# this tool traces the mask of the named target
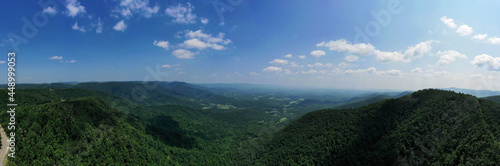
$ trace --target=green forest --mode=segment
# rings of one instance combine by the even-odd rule
[[[354,92],[350,95],[336,92],[313,94],[306,91],[274,90],[250,90],[243,88],[208,87],[180,82],[108,82],[102,83],[59,84],[32,84],[20,85],[16,92],[16,121],[16,158],[9,158],[8,165],[215,165],[462,165],[495,165],[500,159],[500,106],[498,97],[479,98],[469,95],[442,90],[427,89],[415,92],[381,93]],[[153,84],[157,86],[137,99],[131,88]],[[9,115],[3,110],[0,115],[3,127],[7,126]],[[2,95],[0,100],[7,101],[7,95]],[[7,94],[7,89],[0,89],[2,93]],[[5,105],[0,105],[2,110],[8,109]]]

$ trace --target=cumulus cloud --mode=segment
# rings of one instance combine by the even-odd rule
[[[448,50],[444,51],[440,51],[435,54],[440,56],[440,60],[438,61],[438,65],[440,66],[452,63],[453,62],[457,59],[455,58],[460,58],[467,59],[467,56],[458,52],[454,50]]]
[[[200,22],[204,24],[206,24],[210,21],[206,18],[200,18]]]
[[[195,53],[192,52],[188,50],[182,49],[177,49],[172,52],[173,55],[180,59],[193,59],[195,54]]]
[[[86,31],[83,26],[78,26],[78,22],[75,22],[75,23],[72,27],[73,30],[82,31],[80,32],[85,32]]]
[[[57,60],[61,60],[64,58],[61,56],[53,56],[48,59]]]
[[[318,47],[323,47],[325,45],[325,41],[321,42],[315,45]]]
[[[324,51],[320,50],[314,50],[316,51],[312,51],[310,54],[315,57],[318,57],[326,55],[326,53]]]
[[[485,34],[478,34],[473,36],[473,39],[480,40],[481,40],[485,39],[487,36],[486,32]]]
[[[124,22],[124,20],[122,20],[116,24],[113,28],[113,29],[117,31],[121,31],[124,32],[127,27],[127,26]]]
[[[182,6],[184,5],[179,4],[176,6],[171,6],[166,9],[165,8],[165,13],[170,16],[174,18],[173,22],[180,23],[188,24],[192,24],[196,23],[196,15],[191,12],[194,10],[194,6],[193,6],[189,3],[187,3],[187,6]]]
[[[157,6],[151,7],[149,4],[149,0],[121,0],[119,6],[113,11],[120,14],[125,17],[130,17],[134,15],[135,14],[141,15],[146,18],[149,18],[154,14],[158,13],[159,9],[159,6]]]
[[[285,65],[289,63],[287,60],[279,59],[275,59],[272,61],[268,63],[272,64],[276,64]]]
[[[166,49],[164,50],[169,50],[169,42],[167,41],[159,41],[155,40],[153,44],[157,46]]]
[[[476,67],[488,66],[488,70],[500,71],[500,57],[493,57],[489,55],[485,54],[483,54],[475,57],[473,61],[470,63]]]
[[[459,26],[456,31],[458,33],[462,36],[466,36],[472,34],[474,32],[472,28],[472,27],[469,26],[465,24],[464,24],[460,26]]]
[[[323,45],[326,47],[329,47],[330,50],[335,50],[339,52],[345,51],[351,53],[359,55],[375,55],[378,61],[383,62],[409,62],[413,59],[420,58],[425,54],[429,53],[431,49],[431,45],[434,41],[430,40],[428,41],[422,42],[414,46],[409,47],[404,53],[393,51],[395,52],[389,52],[377,50],[373,45],[364,43],[353,44],[349,42],[344,39],[338,39],[340,40],[327,42]],[[356,58],[351,56],[352,60]]]
[[[441,16],[441,21],[445,24],[450,28],[455,29],[453,28],[457,28],[457,26],[454,21],[453,19],[449,18],[446,17],[448,16],[443,16],[442,18]]]
[[[359,60],[359,57],[355,55],[348,55],[350,56],[346,56],[344,59],[348,62],[353,62]]]
[[[2,64],[6,63],[6,61],[0,61],[0,64]]]
[[[270,71],[279,72],[283,71],[283,68],[282,67],[270,66],[262,70],[265,71]]]
[[[488,43],[489,42],[492,44],[500,44],[500,38],[496,37],[492,37],[488,39]]]
[[[292,58],[292,54],[288,54],[283,57],[287,58]]]
[[[57,11],[52,7],[50,6],[46,8],[41,12],[46,13],[52,15],[58,14],[57,13]]]
[[[311,67],[331,67],[334,66],[330,63],[323,64],[321,63],[315,63],[313,64],[309,64],[306,66]]]
[[[304,55],[297,56],[301,59],[305,59],[307,57],[305,55]]]
[[[347,51],[348,52],[360,55],[367,55],[371,54],[376,50],[375,47],[370,44],[361,43],[355,44],[353,44],[344,39],[340,39],[335,41],[332,40],[328,42],[322,42],[317,44],[317,46],[322,46],[327,47],[331,50],[335,50],[339,52]]]
[[[79,4],[81,3],[77,0],[68,0],[67,3],[66,7],[68,11],[67,14],[67,16],[74,17],[81,13],[85,13],[85,7]]]
[[[223,50],[227,49],[224,45],[231,43],[231,39],[224,39],[225,34],[224,33],[220,33],[216,36],[215,37],[210,34],[205,34],[202,30],[199,30],[195,31],[187,31],[185,35],[185,37],[189,39],[185,41],[181,45],[182,47],[191,48],[195,48],[201,50],[208,48],[211,48],[215,50]]]

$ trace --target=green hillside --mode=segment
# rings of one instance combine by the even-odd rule
[[[496,103],[500,103],[500,96],[488,96],[490,97],[486,97],[482,98],[484,99],[492,101]]]
[[[468,95],[453,93],[455,92],[428,89],[419,91],[402,97],[398,99],[390,99],[355,109],[331,110],[323,110],[312,112],[293,122],[275,135],[272,141],[263,149],[254,164],[259,165],[461,165],[495,165],[500,159],[500,105],[487,100],[481,99]]]

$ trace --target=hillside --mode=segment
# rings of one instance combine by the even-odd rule
[[[486,97],[482,98],[484,99],[492,101],[496,103],[500,103],[500,96],[488,96],[490,97]]]
[[[260,165],[399,165],[493,165],[500,160],[500,105],[487,100],[477,98],[472,96],[447,91],[427,89],[419,91],[399,98],[386,100],[355,109],[331,110],[314,111],[293,122],[282,130],[276,133],[274,138],[262,151],[253,164]]]

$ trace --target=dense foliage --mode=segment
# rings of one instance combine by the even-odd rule
[[[8,165],[333,165],[421,165],[490,164],[498,159],[500,124],[499,105],[490,101],[452,92],[435,90],[424,90],[396,99],[388,99],[408,92],[373,93],[355,92],[362,95],[351,98],[337,94],[315,93],[277,90],[257,92],[218,87],[215,91],[195,85],[178,82],[156,82],[156,88],[149,90],[139,99],[133,97],[135,87],[151,86],[152,82],[109,82],[101,83],[21,85],[16,91],[16,133],[16,159],[9,158]],[[5,111],[1,111],[2,126],[6,128],[9,116]],[[320,110],[326,108],[358,108],[354,109]],[[6,101],[7,95],[0,95],[0,101]],[[7,110],[6,105],[0,105],[0,109]],[[0,89],[0,93],[7,93],[6,89]],[[349,92],[339,91],[343,95]]]
[[[449,91],[433,90],[423,90],[397,99],[390,99],[356,109],[330,110],[322,110],[309,113],[278,132],[255,163],[259,165],[457,165],[461,164],[472,165],[493,165],[500,161],[500,105],[468,95],[454,93]]]

